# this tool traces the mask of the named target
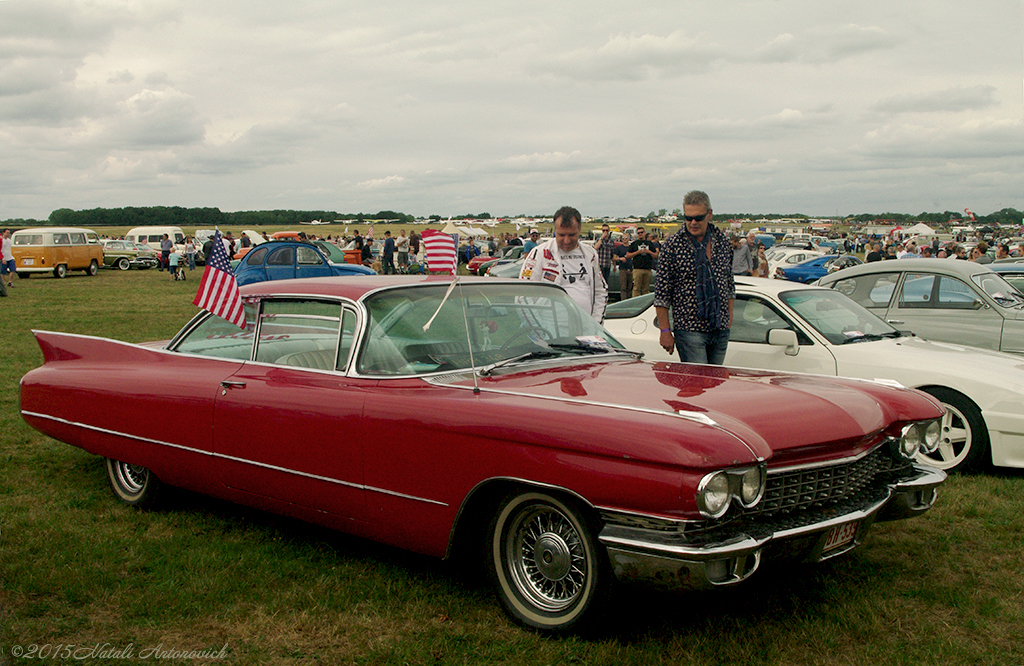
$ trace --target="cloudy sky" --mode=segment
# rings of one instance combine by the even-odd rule
[[[686,190],[705,189],[719,212],[835,214],[1024,208],[1024,78],[1021,0],[647,0],[631,2],[348,0],[0,0],[0,218],[46,217],[53,209],[155,205],[212,206],[227,211],[283,208],[373,212],[387,208],[413,214],[549,214],[562,204],[576,205],[586,215],[620,215],[678,208]]]

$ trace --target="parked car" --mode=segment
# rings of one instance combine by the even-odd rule
[[[793,266],[778,266],[775,270],[773,277],[806,284],[812,284],[825,275],[847,267],[862,264],[862,260],[852,255],[836,255],[832,254],[816,257]]]
[[[103,262],[103,251],[98,235],[90,229],[65,227],[25,228],[14,232],[11,237],[12,255],[15,261],[15,270],[19,278],[29,276],[34,273],[51,273],[57,278],[64,278],[69,270],[83,270],[88,276],[95,276]]]
[[[541,630],[564,631],[581,626],[602,605],[612,579],[654,579],[681,588],[730,586],[753,576],[764,558],[829,559],[859,546],[873,522],[918,515],[932,506],[945,473],[913,462],[920,446],[937,446],[942,406],[924,393],[872,382],[637,360],[555,285],[532,282],[400,276],[268,282],[241,288],[247,320],[244,330],[206,312],[195,317],[169,342],[131,344],[81,335],[36,331],[45,364],[21,378],[20,406],[26,422],[48,435],[103,457],[115,496],[139,507],[158,501],[164,483],[313,522],[433,556],[460,554],[485,560],[501,603],[514,620]],[[168,427],[165,419],[139,419],[136,415],[180,413],[189,412],[189,428]]]
[[[147,269],[159,266],[159,260],[156,252],[147,245],[141,245],[125,240],[107,240],[102,243],[103,251],[103,260],[104,266],[126,271],[130,268]]]
[[[818,284],[836,289],[899,329],[911,331],[930,340],[943,341],[1020,354],[1024,354],[1024,297],[988,265],[950,259],[903,259],[862,264],[822,278]]]
[[[1019,291],[1024,293],[1024,262],[995,262],[987,266],[995,272],[996,272]]]
[[[336,264],[331,262],[320,249],[307,242],[289,241],[271,241],[255,247],[233,268],[238,286],[271,280],[336,276],[372,275],[376,272],[366,266],[344,263]]]
[[[474,258],[468,263],[467,268],[471,274],[480,275],[485,275],[488,268],[501,260],[514,261],[520,258],[523,254],[523,246],[519,245],[507,245],[502,249],[498,255],[486,255],[482,254]]]
[[[327,241],[317,240],[315,241],[311,241],[311,243],[322,251],[332,263],[339,264],[347,264],[345,252],[339,247],[333,243]]]
[[[777,268],[781,267],[786,268],[800,264],[813,258],[822,256],[825,254],[815,250],[811,250],[801,247],[796,247],[784,245],[777,245],[766,251],[766,256],[769,266],[768,277],[774,277]]]
[[[486,275],[489,277],[504,278],[518,278],[522,266],[525,261],[525,257],[521,253],[518,259],[500,260],[489,265],[486,269]]]
[[[921,454],[920,461],[948,471],[983,470],[991,466],[1024,467],[1024,371],[1017,356],[946,343],[934,343],[899,331],[836,291],[815,287],[801,287],[788,282],[738,278],[733,320],[725,363],[734,366],[892,381],[927,392],[942,402],[947,411],[943,421],[940,447],[933,453]],[[643,352],[650,361],[679,360],[676,351],[670,354],[661,349],[651,294],[608,306],[605,327],[628,348]]]

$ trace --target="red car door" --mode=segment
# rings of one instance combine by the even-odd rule
[[[255,361],[248,362],[222,384],[214,409],[214,451],[225,466],[224,484],[241,491],[357,519],[365,517],[362,444],[367,440],[362,416],[365,380],[346,377],[342,372],[346,366],[356,317],[353,310],[345,310],[339,351],[340,304],[284,299],[263,303]]]

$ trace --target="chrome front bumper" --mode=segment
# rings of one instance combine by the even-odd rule
[[[855,509],[827,515],[793,526],[773,526],[774,518],[768,517],[754,529],[739,532],[723,532],[723,538],[696,541],[679,531],[650,529],[608,522],[599,535],[600,542],[606,547],[614,573],[621,580],[640,580],[671,588],[694,589],[733,584],[743,581],[756,571],[766,550],[776,550],[806,561],[820,561],[848,552],[860,544],[873,522],[900,519],[918,515],[933,507],[937,496],[936,489],[947,477],[943,471],[921,465],[914,465],[913,473],[889,486],[887,496],[867,502]],[[856,525],[853,539],[836,548],[824,550],[832,529],[848,524]]]

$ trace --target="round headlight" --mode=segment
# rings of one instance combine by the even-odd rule
[[[915,423],[904,427],[900,442],[900,447],[902,455],[908,459],[913,458],[918,454],[921,446],[921,435],[919,427]]]
[[[924,434],[923,450],[927,453],[932,453],[936,451],[940,442],[941,436],[941,422],[937,420],[929,423]]]
[[[756,504],[761,498],[764,488],[764,476],[762,467],[758,467],[747,470],[742,476],[741,481],[741,494],[740,499],[743,506],[749,508]]]
[[[728,476],[723,472],[716,472],[704,477],[698,487],[697,498],[698,507],[703,515],[710,518],[717,518],[722,516],[728,508],[731,499]]]

